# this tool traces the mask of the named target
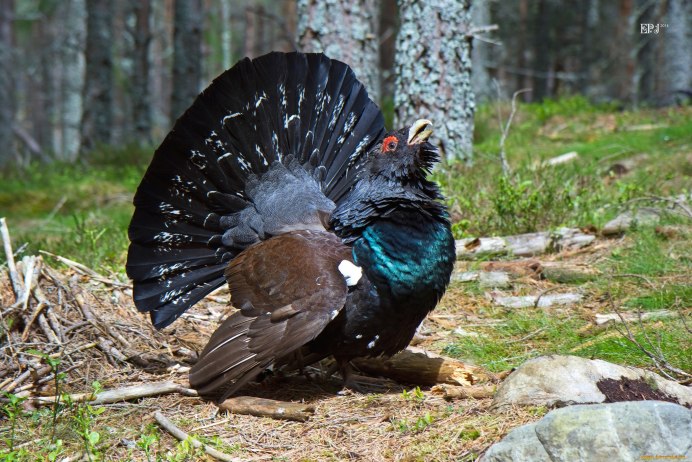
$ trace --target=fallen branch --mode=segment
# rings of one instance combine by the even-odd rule
[[[15,300],[21,300],[23,293],[23,289],[21,281],[18,274],[11,245],[10,237],[5,218],[0,218],[0,234],[2,237],[4,249],[6,256],[8,269],[12,287],[15,295]]]
[[[226,400],[219,405],[219,409],[227,411],[234,414],[251,415],[259,417],[269,417],[275,419],[288,420],[301,422],[305,422],[314,414],[315,410],[314,406],[306,404],[274,400],[248,396],[238,396]]]
[[[466,364],[460,361],[428,352],[420,349],[409,348],[389,358],[359,358],[352,361],[353,365],[361,371],[373,376],[383,376],[401,383],[408,383],[428,386],[442,383],[456,385],[473,385],[480,382],[494,381],[495,377],[489,372],[479,367]]]
[[[582,301],[583,295],[576,293],[564,293],[558,294],[546,295],[545,291],[538,295],[522,296],[504,296],[495,294],[491,294],[492,302],[504,308],[516,309],[517,308],[545,308],[557,305],[570,305]],[[556,287],[550,290],[560,289],[560,287]]]
[[[55,254],[40,249],[41,253],[51,256],[82,275],[111,286],[125,288],[131,288],[131,285],[126,283],[107,278],[99,273],[83,264]]]
[[[482,399],[491,398],[495,395],[496,388],[494,385],[474,386],[470,386],[466,387],[443,384],[444,385],[437,385],[431,388],[432,394],[441,395],[445,400],[460,399]]]
[[[159,411],[153,413],[154,419],[158,422],[161,427],[177,439],[181,441],[189,441],[192,446],[196,448],[202,448],[205,452],[207,454],[219,460],[226,462],[241,462],[241,459],[230,456],[207,445],[192,437],[177,427],[166,417]]]
[[[176,393],[186,396],[194,397],[198,396],[196,391],[182,386],[174,382],[158,382],[103,391],[97,394],[91,393],[78,393],[70,395],[71,402],[87,402],[94,405],[110,404],[125,401],[129,401],[141,398]],[[56,396],[48,396],[46,397],[33,397],[32,401],[38,405],[54,404]]]

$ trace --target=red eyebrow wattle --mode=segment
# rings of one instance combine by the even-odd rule
[[[396,137],[394,136],[389,136],[383,140],[382,151],[384,152],[388,150],[388,145],[393,142],[396,144],[394,145],[398,144],[398,141]]]

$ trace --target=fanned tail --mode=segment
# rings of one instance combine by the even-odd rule
[[[153,324],[159,329],[169,325],[187,309],[224,282],[223,270],[237,254],[255,242],[292,229],[318,227],[351,188],[364,156],[384,133],[383,116],[348,66],[319,54],[272,53],[253,60],[245,59],[217,78],[178,120],[155,154],[134,198],[135,211],[129,229],[130,244],[126,271],[133,280],[135,304],[140,311],[150,312]]]

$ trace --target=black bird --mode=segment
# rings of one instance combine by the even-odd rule
[[[222,322],[190,372],[190,384],[205,398],[220,402],[270,366],[307,365],[333,354],[348,384],[351,358],[394,354],[407,346],[426,314],[434,308],[448,285],[455,255],[448,214],[437,186],[425,178],[438,159],[437,149],[428,142],[432,123],[423,119],[402,130],[385,133],[382,114],[348,66],[321,54],[273,53],[251,60],[246,58],[217,78],[179,119],[156,152],[134,198],[135,211],[129,229],[128,276],[134,280],[134,299],[138,310],[150,313],[154,327],[164,328],[211,291],[228,281],[233,305],[239,310]]]

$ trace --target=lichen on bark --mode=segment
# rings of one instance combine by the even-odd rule
[[[396,80],[394,101],[396,126],[406,126],[421,118],[427,118],[433,122],[435,130],[432,141],[438,145],[448,160],[455,159],[470,161],[472,157],[472,141],[475,104],[471,81],[471,39],[468,33],[471,23],[470,0],[449,1],[443,0],[398,0],[401,24],[396,44],[395,67]]]
[[[359,80],[363,82],[371,99],[378,102],[380,95],[379,36],[378,32],[379,14],[379,3],[374,0],[356,0],[349,2],[338,0],[298,0],[298,16],[297,39],[302,52],[322,52],[331,58],[340,60],[351,66]]]

